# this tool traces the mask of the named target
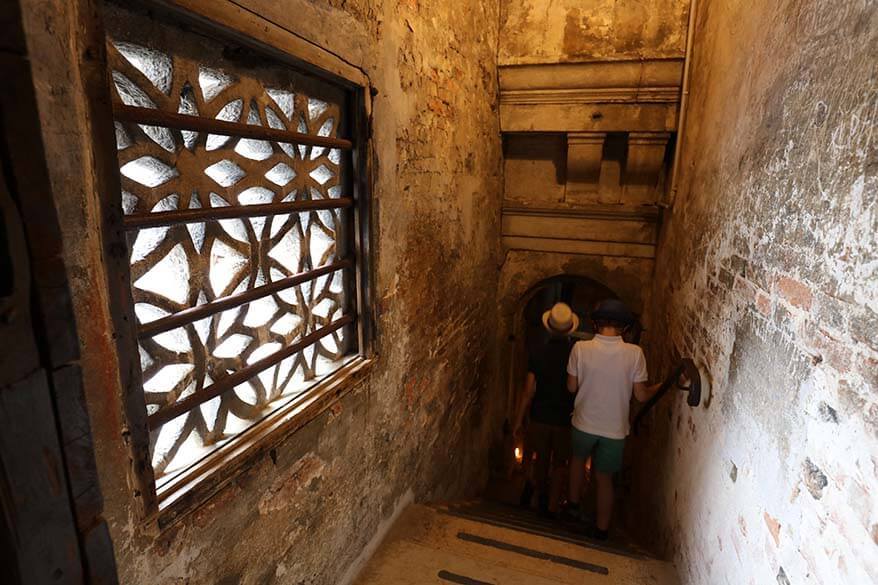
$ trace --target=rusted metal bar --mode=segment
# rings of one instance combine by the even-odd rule
[[[115,101],[113,108],[116,120],[146,125],[209,133],[213,134],[302,145],[318,146],[348,150],[352,148],[351,140],[305,134],[288,130],[228,121],[163,111],[158,109],[129,106]]]
[[[297,342],[286,347],[217,381],[200,392],[196,392],[166,408],[155,413],[148,417],[149,428],[154,429],[182,414],[246,381],[264,370],[278,363],[347,325],[355,321],[355,317],[351,315],[346,315],[332,323],[304,337]]]
[[[639,431],[639,427],[642,420],[645,416],[672,387],[677,384],[681,375],[685,370],[686,366],[682,361],[663,382],[657,391],[640,409],[634,419],[631,425],[632,434],[637,435]]]
[[[346,258],[329,265],[305,272],[236,294],[183,310],[173,314],[142,325],[138,332],[138,338],[142,339],[154,336],[170,330],[199,320],[225,310],[231,309],[254,301],[269,295],[340,270],[353,267],[353,259]]]
[[[353,198],[301,200],[294,201],[256,205],[249,205],[190,209],[152,213],[138,213],[125,216],[123,220],[126,229],[137,229],[182,223],[251,217],[270,216],[304,211],[347,208],[353,205]]]

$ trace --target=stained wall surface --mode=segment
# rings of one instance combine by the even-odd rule
[[[159,535],[138,516],[129,470],[120,397],[122,379],[113,341],[116,332],[106,292],[108,259],[101,245],[99,200],[94,187],[95,159],[90,136],[94,63],[102,53],[102,36],[94,34],[100,6],[88,0],[62,3],[42,0],[29,3],[27,16],[47,145],[53,164],[50,173],[66,238],[65,259],[71,278],[101,484],[122,583],[129,584],[336,584],[349,578],[359,556],[392,515],[408,501],[448,497],[474,491],[482,482],[488,437],[498,429],[487,372],[491,366],[486,339],[493,338],[499,240],[501,153],[497,114],[497,3],[487,0],[448,3],[438,0],[329,2],[249,0],[208,4],[238,10],[242,18],[264,18],[301,36],[364,71],[374,89],[372,117],[375,224],[374,278],[379,358],[365,381],[332,407],[239,475],[209,502]]]
[[[688,0],[501,0],[501,30],[499,60],[501,65],[616,60],[629,60],[643,58],[676,58],[683,54],[685,46]]]
[[[646,433],[632,445],[640,457],[631,502],[641,502],[629,518],[672,552],[685,582],[694,585],[726,583],[872,583],[878,581],[878,338],[878,184],[874,129],[878,110],[875,57],[878,52],[878,5],[856,1],[787,0],[780,2],[699,2],[689,110],[683,143],[680,190],[659,242],[652,310],[655,327],[670,332],[665,344],[653,343],[648,360],[669,369],[672,354],[693,355],[703,366],[713,386],[707,405],[689,410],[681,393],[657,411]]]

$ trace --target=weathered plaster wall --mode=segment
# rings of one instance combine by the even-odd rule
[[[102,488],[123,584],[332,584],[338,582],[400,501],[446,497],[479,488],[490,435],[496,431],[496,401],[489,396],[489,339],[493,339],[498,264],[501,157],[497,113],[496,69],[498,5],[488,0],[449,3],[439,0],[331,2],[248,0],[237,3],[317,44],[364,70],[377,93],[373,98],[374,168],[377,242],[375,275],[379,360],[363,384],[242,474],[204,506],[157,538],[140,524],[128,478],[119,395],[120,374],[114,352],[114,324],[109,313],[98,218],[101,214],[94,185],[88,101],[82,74],[100,53],[99,39],[90,38],[96,6],[90,0],[29,2],[29,42],[34,46],[45,138],[54,163],[49,175],[62,196],[57,203],[66,235],[66,260],[71,277]]]
[[[680,58],[684,53],[689,0],[501,0],[501,29],[499,61],[501,65],[651,58]]]
[[[858,584],[878,582],[878,345],[878,184],[874,130],[878,111],[875,56],[878,52],[878,4],[856,0],[786,0],[779,2],[706,2],[698,7],[690,107],[683,149],[680,191],[660,240],[653,305],[654,329],[670,331],[665,348],[655,343],[649,359],[668,368],[672,352],[693,355],[705,365],[714,386],[708,406],[691,411],[680,394],[657,411],[646,434],[633,445],[639,455],[632,520],[672,552],[686,583],[697,585],[727,583],[789,583]]]

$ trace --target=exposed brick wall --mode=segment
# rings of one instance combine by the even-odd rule
[[[629,519],[674,557],[686,584],[878,583],[878,349],[878,207],[874,129],[878,107],[874,58],[878,32],[878,5],[856,1],[787,0],[780,2],[699,2],[689,113],[682,156],[680,189],[674,209],[666,215],[657,261],[652,310],[654,331],[667,331],[666,343],[653,342],[649,357],[654,374],[667,373],[674,353],[694,356],[711,378],[712,392],[703,408],[689,409],[680,393],[652,414],[646,434],[631,442],[638,456]]]

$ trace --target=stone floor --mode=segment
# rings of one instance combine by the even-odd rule
[[[672,565],[652,558],[615,537],[608,543],[596,543],[526,511],[498,504],[472,503],[463,505],[435,506],[412,505],[403,513],[357,581],[357,585],[420,584],[429,583],[471,585],[495,584],[500,585],[599,585],[675,585],[679,583]]]

